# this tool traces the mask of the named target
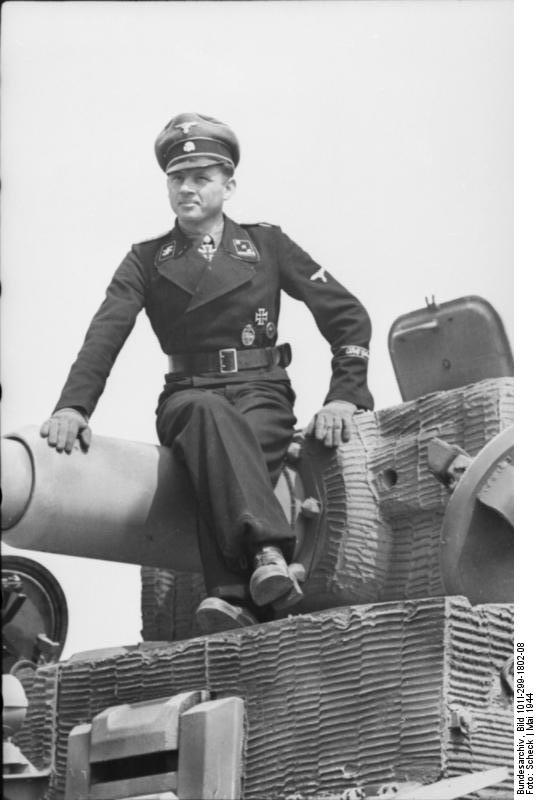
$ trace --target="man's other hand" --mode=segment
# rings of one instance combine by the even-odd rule
[[[41,436],[47,439],[50,446],[55,447],[58,452],[63,452],[70,453],[77,438],[79,439],[83,450],[87,451],[90,445],[91,439],[91,431],[85,418],[79,411],[73,408],[64,408],[58,410],[47,420],[42,425],[40,431]]]
[[[357,412],[357,407],[352,403],[345,401],[333,401],[326,404],[320,411],[316,413],[306,429],[306,434],[310,435],[323,442],[326,447],[335,447],[350,440],[352,432],[352,420],[353,414]]]

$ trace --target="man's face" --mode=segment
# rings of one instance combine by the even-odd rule
[[[169,175],[167,179],[168,193],[171,206],[179,221],[195,227],[219,218],[222,212],[223,204],[233,193],[235,186],[234,178],[229,178],[218,165],[186,169]]]

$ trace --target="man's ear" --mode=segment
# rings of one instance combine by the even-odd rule
[[[236,189],[236,180],[233,176],[227,180],[225,187],[224,198],[226,200],[230,199],[234,193]]]

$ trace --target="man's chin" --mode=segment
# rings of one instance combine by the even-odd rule
[[[188,205],[180,205],[177,210],[177,216],[180,222],[181,220],[190,221],[196,221],[200,220],[203,216],[200,209],[198,205]]]

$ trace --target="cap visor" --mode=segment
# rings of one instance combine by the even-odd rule
[[[226,164],[230,166],[234,166],[230,160],[221,157],[199,156],[182,160],[176,163],[171,163],[166,169],[166,174],[170,174],[193,168],[198,168],[222,164]]]

